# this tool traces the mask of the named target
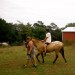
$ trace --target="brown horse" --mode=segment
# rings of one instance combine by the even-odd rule
[[[58,53],[60,52],[62,56],[65,61],[66,64],[66,60],[64,54],[64,44],[62,42],[58,41],[53,41],[55,42],[51,42],[47,47],[47,48],[46,52],[49,53],[55,51],[55,54],[56,56],[53,62],[53,65],[55,63],[58,57]],[[43,46],[45,42],[43,42],[40,40],[33,38],[32,39],[32,40],[34,44],[34,45],[37,49],[38,50],[38,54],[36,56],[37,59],[40,63],[40,60],[38,58],[39,55],[41,54],[43,61],[44,64],[44,59],[43,50]]]

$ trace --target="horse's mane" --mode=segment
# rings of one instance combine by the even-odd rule
[[[31,38],[34,39],[37,41],[41,41],[42,40],[34,37]]]

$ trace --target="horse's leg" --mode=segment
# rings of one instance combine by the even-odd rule
[[[62,56],[65,61],[65,64],[67,62],[64,55],[64,48],[62,46],[62,50],[61,48],[60,52]]]
[[[42,61],[44,64],[44,56],[42,52],[41,54],[43,61]]]
[[[36,56],[37,59],[40,64],[40,59],[39,61],[38,57],[40,54],[39,52]]]
[[[56,57],[54,61],[53,60],[53,65],[55,63],[58,57],[58,54],[56,54]]]

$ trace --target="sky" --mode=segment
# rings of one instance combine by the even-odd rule
[[[2,18],[6,20],[7,22],[14,23],[19,23],[16,21],[20,21],[25,24],[29,22],[29,23],[33,24],[37,22],[37,21],[41,21],[46,25],[50,25],[50,23],[54,22],[57,26],[61,28],[62,27],[63,27],[69,23],[74,23],[75,21],[75,0],[0,0],[0,18]]]

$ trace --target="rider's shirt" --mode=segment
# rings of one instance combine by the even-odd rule
[[[46,33],[46,38],[47,36],[46,43],[50,43],[51,41],[51,33],[47,32],[49,33]]]

